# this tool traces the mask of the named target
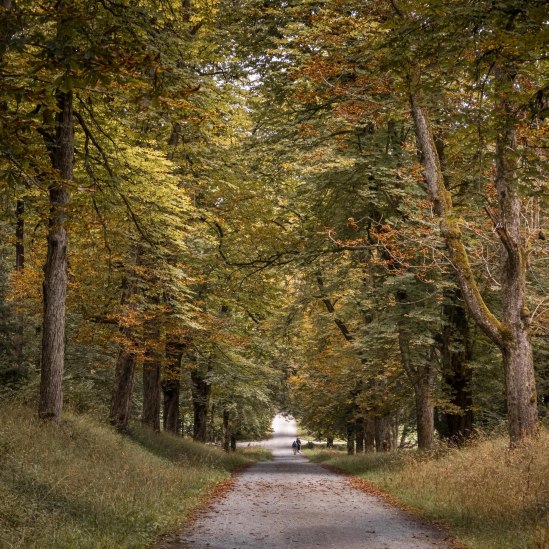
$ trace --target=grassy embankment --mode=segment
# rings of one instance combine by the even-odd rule
[[[148,546],[159,534],[179,527],[220,481],[229,477],[230,472],[254,459],[267,459],[266,451],[253,447],[230,454],[178,437],[135,429],[130,436],[121,436],[107,426],[88,417],[67,415],[61,427],[38,422],[33,411],[17,405],[0,406],[0,547],[49,548],[135,548]]]
[[[314,460],[325,463],[372,482],[406,506],[420,512],[423,516],[447,525],[452,533],[466,546],[475,549],[492,549],[549,548],[549,433],[545,430],[538,440],[528,446],[510,451],[506,437],[479,440],[464,449],[441,449],[427,456],[411,451],[386,454],[369,454],[358,456],[346,456],[340,451],[314,450],[306,453]]]

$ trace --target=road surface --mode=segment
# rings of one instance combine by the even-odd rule
[[[296,433],[295,420],[278,415],[273,422],[274,434],[264,444],[273,451],[273,461],[257,463],[237,477],[232,489],[216,500],[198,514],[193,525],[161,546],[171,549],[284,549],[294,546],[301,549],[448,549],[452,546],[446,539],[445,533],[392,506],[386,502],[351,486],[346,477],[332,472],[300,455],[294,456],[291,445]]]

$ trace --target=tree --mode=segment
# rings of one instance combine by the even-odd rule
[[[462,294],[472,315],[481,328],[501,350],[506,380],[510,443],[516,444],[537,433],[537,401],[532,351],[529,331],[530,315],[526,305],[527,238],[522,230],[520,181],[518,177],[517,136],[520,108],[511,94],[524,60],[515,58],[515,54],[510,55],[507,50],[512,44],[516,46],[520,33],[515,31],[517,20],[529,21],[527,13],[517,7],[506,7],[502,10],[496,6],[491,24],[493,32],[512,34],[510,44],[502,44],[502,49],[495,54],[493,65],[493,97],[495,114],[494,127],[496,133],[494,158],[495,162],[494,186],[498,194],[497,215],[487,208],[502,245],[501,293],[502,311],[500,321],[486,306],[471,268],[461,228],[453,210],[452,198],[446,187],[433,131],[426,112],[419,66],[415,60],[410,63],[408,76],[410,105],[418,144],[421,150],[425,181],[436,213],[441,219],[440,229],[449,250],[451,260],[456,271]],[[405,17],[401,9],[395,6],[398,16]]]
[[[441,234],[447,246],[449,260],[455,270],[463,298],[476,322],[502,351],[506,376],[509,429],[512,444],[535,434],[537,422],[535,381],[530,340],[526,285],[527,247],[538,234],[538,226],[526,231],[521,225],[520,207],[526,198],[522,181],[532,180],[536,189],[541,188],[528,169],[519,168],[518,156],[538,169],[540,157],[534,158],[526,145],[518,146],[518,135],[525,136],[533,125],[528,120],[533,100],[541,92],[540,63],[541,12],[537,2],[526,8],[511,4],[479,5],[473,11],[459,3],[422,5],[415,2],[370,3],[359,7],[343,2],[328,2],[311,18],[306,18],[308,6],[298,12],[304,17],[285,35],[288,54],[293,60],[293,100],[307,107],[298,112],[309,115],[306,123],[297,126],[309,147],[314,143],[325,145],[329,136],[346,144],[345,136],[357,135],[357,126],[375,129],[384,123],[404,120],[397,108],[409,100],[423,174],[415,164],[385,163],[396,180],[425,181],[435,214],[441,216]],[[491,312],[498,309],[497,299],[488,305],[479,283],[482,279],[471,265],[471,239],[463,234],[462,208],[454,209],[453,202],[467,186],[467,164],[474,155],[483,162],[492,157],[494,171],[494,190],[500,195],[496,215],[492,206],[485,208],[501,241],[501,319]],[[475,126],[481,128],[483,142],[469,148],[448,132],[450,128],[457,137],[466,128],[471,132]],[[453,155],[452,166],[444,170],[439,143],[449,146]],[[457,68],[464,57],[473,60],[474,71],[460,70],[453,74],[448,67]],[[405,154],[396,154],[395,158],[415,160],[410,154],[411,142],[406,136],[402,143]],[[325,113],[332,134],[319,132],[319,113]],[[444,180],[449,176],[454,192],[453,199]],[[486,101],[495,106],[492,113],[485,113]],[[379,170],[382,160],[372,158],[372,164]],[[479,176],[486,181],[488,170],[483,168]],[[402,187],[402,193],[409,196],[412,192]],[[372,150],[369,142],[362,150]],[[480,90],[479,99],[471,99]]]

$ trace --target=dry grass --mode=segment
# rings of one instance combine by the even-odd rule
[[[69,416],[60,427],[37,422],[32,411],[14,404],[0,407],[0,547],[49,548],[128,548],[147,547],[160,533],[178,527],[218,482],[229,476],[229,471],[250,461],[240,454],[227,455],[219,450],[190,442],[177,437],[137,430],[129,437],[123,437],[108,427],[85,417]]]
[[[317,453],[314,459],[327,462],[339,468],[375,482],[404,504],[419,510],[427,517],[447,524],[464,544],[475,549],[489,549],[549,548],[549,433],[543,432],[539,439],[521,448],[510,451],[506,438],[482,439],[463,449],[445,449],[431,455],[422,455],[415,452],[347,457],[323,452]]]

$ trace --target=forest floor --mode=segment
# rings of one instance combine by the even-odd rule
[[[257,463],[236,477],[231,488],[212,501],[196,515],[193,525],[157,546],[168,549],[225,549],[249,547],[256,549],[282,549],[294,544],[302,548],[423,549],[446,548],[453,547],[447,533],[393,506],[381,498],[352,486],[350,479],[311,462],[302,455],[293,455],[291,444],[296,432],[295,420],[277,416],[273,423],[274,434],[265,444],[273,453],[273,461]]]

